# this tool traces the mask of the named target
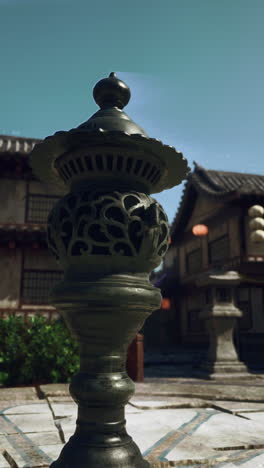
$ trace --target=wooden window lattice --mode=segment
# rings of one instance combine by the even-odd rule
[[[54,196],[30,194],[28,196],[27,205],[26,222],[40,223],[47,224],[47,218],[51,210],[56,202],[61,197]]]
[[[22,303],[29,305],[45,305],[50,304],[49,299],[49,294],[53,286],[63,278],[63,272],[59,271],[53,271],[31,270],[24,270],[23,274],[22,289]]]

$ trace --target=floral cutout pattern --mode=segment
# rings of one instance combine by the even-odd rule
[[[168,238],[169,232],[167,216],[160,204],[151,197],[142,193],[134,192],[122,193],[117,191],[109,192],[99,190],[91,192],[81,192],[68,194],[55,205],[48,218],[48,245],[57,260],[63,255],[72,256],[80,256],[84,254],[95,255],[127,256],[134,257],[149,252],[148,254],[163,257],[168,247]]]

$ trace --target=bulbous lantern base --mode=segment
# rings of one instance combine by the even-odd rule
[[[51,303],[57,307],[80,346],[80,372],[71,380],[70,393],[78,405],[78,415],[75,433],[64,447],[57,461],[52,463],[51,468],[146,468],[150,465],[142,456],[138,447],[126,431],[124,409],[134,392],[135,385],[126,372],[126,361],[128,346],[153,310],[158,309],[161,302],[160,291],[149,282],[149,274],[161,261],[168,247],[168,219],[162,208],[149,194],[157,192],[181,182],[189,169],[186,160],[176,150],[148,137],[122,110],[129,100],[130,94],[129,88],[112,73],[109,77],[99,82],[94,89],[94,96],[101,109],[81,126],[68,132],[59,132],[35,147],[31,155],[31,166],[41,180],[60,182],[69,187],[69,193],[58,202],[50,213],[48,221],[48,243],[51,251],[64,270],[64,279],[54,287],[51,293]]]

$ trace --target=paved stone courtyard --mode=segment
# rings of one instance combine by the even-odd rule
[[[149,461],[153,468],[164,467],[224,467],[259,468],[264,467],[264,379],[260,376],[254,377],[242,382],[216,382],[187,378],[145,378],[144,383],[136,383],[136,391],[126,408],[127,431],[138,445],[145,459]],[[74,432],[77,413],[77,407],[69,395],[67,384],[50,384],[37,388],[31,387],[0,389],[0,468],[46,468],[57,458],[64,444]]]

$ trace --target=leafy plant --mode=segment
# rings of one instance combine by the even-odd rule
[[[11,386],[35,383],[48,383],[69,382],[73,374],[79,371],[79,356],[78,345],[76,341],[70,334],[62,318],[49,324],[44,317],[40,315],[35,315],[25,324],[21,317],[13,316],[0,320],[0,384],[7,386]]]

